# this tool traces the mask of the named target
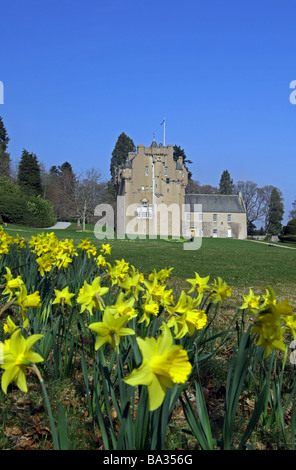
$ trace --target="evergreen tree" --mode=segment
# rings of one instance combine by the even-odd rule
[[[112,181],[114,183],[115,168],[125,163],[129,152],[135,152],[136,148],[134,143],[132,139],[122,132],[119,136],[113,150],[112,155],[110,166],[110,170]]]
[[[296,218],[296,199],[292,204],[293,209],[289,212],[289,216],[291,219]]]
[[[234,194],[235,188],[235,186],[228,170],[224,170],[221,176],[219,186],[219,193],[221,194],[230,195]]]
[[[22,152],[21,160],[20,160],[18,168],[18,174],[17,176],[18,184],[28,195],[37,196],[42,194],[42,188],[40,170],[40,166],[37,157],[34,153],[29,153],[25,148]]]
[[[281,191],[274,187],[271,192],[267,215],[266,220],[266,233],[273,235],[278,235],[282,229],[282,223],[284,211],[283,198]]]
[[[183,160],[183,164],[186,169],[188,173],[188,180],[191,180],[192,174],[193,173],[189,171],[187,164],[191,164],[192,162],[192,161],[188,159],[183,148],[182,150],[181,147],[176,145],[174,145],[173,150],[173,157],[176,162],[180,156],[181,156]]]
[[[0,175],[3,176],[10,177],[10,157],[9,153],[6,152],[9,140],[10,140],[7,134],[7,132],[3,122],[2,117],[0,117]]]

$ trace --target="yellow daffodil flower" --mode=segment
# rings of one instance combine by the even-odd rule
[[[18,249],[21,249],[26,247],[26,242],[24,238],[19,236],[19,234],[17,234],[17,235],[13,240],[13,244],[17,245]]]
[[[173,304],[173,293],[172,295],[173,290],[171,289],[167,290],[166,285],[160,284],[158,280],[155,278],[153,282],[144,281],[144,284],[153,301],[156,301],[160,304],[165,307]],[[146,294],[144,294],[144,299],[146,296]]]
[[[11,336],[9,340],[5,342],[3,354],[3,362],[0,366],[4,370],[1,383],[2,389],[5,394],[7,394],[7,388],[10,383],[15,382],[19,389],[24,392],[27,392],[27,386],[25,374],[25,369],[33,363],[43,362],[43,357],[31,350],[34,344],[44,336],[40,334],[32,335],[25,339],[21,334],[21,330],[17,329]]]
[[[136,339],[142,355],[142,363],[139,368],[133,370],[129,376],[124,379],[126,383],[132,386],[141,385],[145,385],[148,387],[149,401],[149,410],[152,411],[157,409],[163,402],[167,388],[171,388],[176,383],[185,383],[192,369],[187,353],[181,346],[174,345],[172,335],[167,325],[163,324],[162,334],[156,339],[152,337],[140,338]]]
[[[104,255],[111,254],[111,248],[110,244],[102,244],[101,250],[100,250],[103,254]]]
[[[209,289],[209,285],[207,284],[209,280],[210,276],[202,277],[200,277],[198,273],[195,272],[195,278],[191,279],[186,279],[187,282],[191,284],[191,286],[192,286],[188,292],[188,294],[191,293],[196,292],[199,294],[203,292],[205,291],[203,290]]]
[[[120,337],[128,335],[133,335],[136,333],[133,329],[125,327],[129,319],[127,315],[115,317],[111,312],[111,311],[106,309],[104,313],[102,322],[97,322],[89,324],[89,329],[93,330],[94,332],[98,334],[98,337],[95,344],[96,351],[106,343],[109,343],[114,350],[119,349]]]
[[[88,284],[85,280],[84,282],[83,289],[80,290],[77,300],[77,303],[81,305],[81,309],[80,314],[87,309],[92,316],[92,309],[94,308],[99,310],[103,310],[104,304],[102,297],[104,295],[109,291],[109,288],[101,286],[101,277],[96,277],[92,282],[92,284]]]
[[[150,322],[150,319],[151,315],[156,316],[158,316],[159,312],[159,306],[158,302],[154,301],[152,298],[151,294],[148,292],[146,296],[145,302],[141,305],[141,309],[143,312],[143,314],[139,320],[139,323],[145,322],[145,325],[148,326]]]
[[[226,297],[231,297],[232,293],[232,291],[231,287],[227,285],[225,281],[223,281],[219,276],[218,278],[218,283],[216,279],[215,279],[213,284],[212,285],[211,293],[211,297],[214,303],[221,302],[223,302]]]
[[[55,298],[52,304],[59,304],[63,305],[66,304],[72,306],[71,299],[75,294],[73,293],[69,293],[69,288],[68,286],[61,290],[54,289],[55,297]]]
[[[15,278],[12,277],[11,271],[7,266],[6,269],[6,274],[2,276],[6,279],[6,283],[1,287],[5,287],[3,291],[2,292],[3,295],[9,294],[9,301],[11,300],[12,296],[16,289],[20,288],[21,284],[23,284],[23,282],[20,276],[18,276]]]
[[[115,261],[115,265],[112,266],[110,263],[107,263],[107,267],[106,270],[107,272],[112,285],[112,286],[120,282],[124,282],[125,279],[128,274],[129,268],[129,263],[122,259],[121,261],[117,260]]]
[[[294,315],[288,315],[283,317],[283,319],[285,323],[286,326],[290,331],[292,335],[294,340],[296,339],[296,314],[292,314]]]
[[[180,339],[188,333],[190,337],[195,331],[204,328],[207,322],[207,316],[204,311],[197,308],[200,304],[202,293],[197,299],[193,299],[182,290],[179,300],[175,306],[168,308],[168,311],[171,315],[168,321],[168,326],[174,328],[174,332],[176,339]]]
[[[106,307],[105,312],[109,310],[116,319],[120,316],[127,316],[129,320],[130,319],[133,318],[137,316],[137,312],[133,307],[135,302],[135,298],[133,297],[128,298],[130,299],[125,299],[125,293],[121,292],[120,292],[117,299],[115,304]]]
[[[41,307],[41,301],[39,293],[39,291],[36,291],[32,294],[27,294],[27,289],[24,283],[20,287],[20,291],[16,292],[16,295],[17,299],[14,304],[21,306],[21,312],[23,320],[24,327],[26,327],[28,323],[28,319],[26,315],[28,308],[32,307],[34,308]]]
[[[174,268],[172,267],[168,269],[166,268],[164,268],[157,272],[155,268],[152,273],[149,274],[148,279],[152,284],[155,279],[161,283],[165,284],[167,280],[170,276],[172,271]]]
[[[15,324],[11,319],[9,315],[6,320],[6,323],[4,323],[3,328],[5,334],[13,335],[11,334],[18,328]]]
[[[101,268],[104,268],[105,267],[107,263],[105,257],[101,254],[97,257],[96,262],[97,266]]]
[[[244,302],[240,308],[241,309],[246,309],[250,310],[257,309],[260,307],[260,295],[256,296],[255,295],[252,289],[249,289],[249,294],[246,296],[243,295]]]
[[[124,289],[126,295],[131,294],[138,300],[139,294],[139,292],[144,291],[144,288],[140,285],[141,275],[140,273],[136,273],[132,276],[127,275],[124,280],[124,281],[118,283],[121,288]]]

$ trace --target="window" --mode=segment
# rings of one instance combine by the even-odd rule
[[[149,169],[147,165],[145,168],[145,175],[148,176]]]
[[[190,222],[191,216],[191,214],[190,213],[186,213],[186,221],[189,222]]]
[[[213,214],[213,221],[216,222],[217,222],[217,214]]]
[[[168,167],[165,167],[165,176],[168,176]]]
[[[231,222],[231,214],[228,214],[227,219],[228,222]]]
[[[146,219],[148,218],[152,218],[153,214],[152,208],[153,206],[148,204],[147,202],[143,202],[140,206],[137,207],[137,217]]]

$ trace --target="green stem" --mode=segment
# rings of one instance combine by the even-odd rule
[[[42,377],[39,370],[36,365],[37,364],[33,364],[32,367],[38,378],[41,385],[46,405],[48,413],[49,419],[52,435],[54,447],[54,450],[60,450],[58,435],[56,430],[54,421],[50,404],[46,388]]]

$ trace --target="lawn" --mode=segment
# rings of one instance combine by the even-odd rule
[[[296,282],[296,250],[260,243],[256,243],[247,240],[204,238],[200,250],[184,250],[182,240],[108,240],[112,248],[111,262],[123,258],[146,275],[154,269],[158,270],[164,267],[174,267],[172,281],[176,289],[188,286],[185,279],[194,277],[195,271],[201,276],[211,275],[211,280],[219,276],[226,280],[237,293],[247,292],[251,288],[265,293],[265,287],[271,285],[280,297],[288,296],[292,301],[296,300],[295,286]],[[92,225],[88,225],[85,232],[76,230],[74,224],[68,230],[56,230],[55,233],[59,239],[71,238],[78,243],[83,238],[89,238],[96,246],[100,246],[102,241],[96,239]],[[28,240],[32,235],[48,231],[46,230],[12,225],[5,227],[6,231],[14,236],[18,233]]]

